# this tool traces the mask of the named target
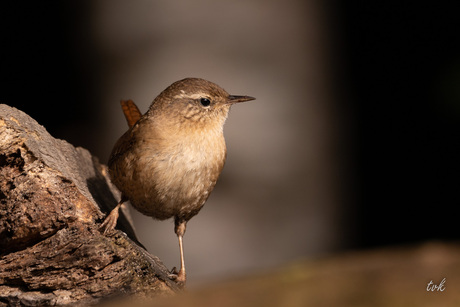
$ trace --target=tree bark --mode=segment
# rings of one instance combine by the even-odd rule
[[[107,236],[102,235],[98,228],[105,215],[101,212],[108,212],[116,205],[120,195],[110,182],[106,165],[102,165],[86,149],[74,147],[65,141],[53,138],[44,128],[23,112],[6,105],[0,105],[0,305],[42,305],[93,304],[105,298],[135,294],[139,296],[170,295],[179,289],[169,277],[167,269],[158,258],[150,254],[138,243],[126,213],[121,213],[116,231]]]

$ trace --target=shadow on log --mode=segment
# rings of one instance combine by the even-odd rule
[[[120,215],[118,230],[109,236],[103,236],[97,228],[104,216],[103,212],[109,212],[116,204],[120,194],[111,184],[106,166],[102,165],[85,149],[75,147],[63,140],[54,139],[41,125],[24,113],[6,105],[0,105],[0,305],[41,305],[94,304],[102,299],[133,294],[140,296],[170,295],[179,289],[168,277],[168,271],[157,257],[150,255],[138,243],[126,212]]]

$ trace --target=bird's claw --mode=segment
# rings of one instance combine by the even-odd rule
[[[168,276],[170,279],[175,281],[177,285],[181,288],[183,288],[185,287],[186,279],[185,274],[179,271],[178,272],[176,267],[173,267],[169,273]]]
[[[175,281],[179,278],[178,277],[179,272],[178,272],[176,267],[173,267],[170,271],[168,275],[169,278]]]
[[[101,225],[99,226],[99,230],[103,232],[104,235],[106,235],[115,229],[116,223],[117,225],[118,214],[118,210],[113,210],[105,219]]]

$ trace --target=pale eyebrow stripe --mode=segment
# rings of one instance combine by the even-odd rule
[[[188,98],[195,99],[208,97],[205,93],[201,93],[187,94],[186,93],[181,91],[181,94],[176,95],[172,98],[178,99],[183,98]]]

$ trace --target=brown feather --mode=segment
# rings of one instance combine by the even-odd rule
[[[121,100],[121,106],[126,119],[128,124],[129,128],[133,127],[138,120],[139,120],[142,115],[135,103],[131,100]]]

